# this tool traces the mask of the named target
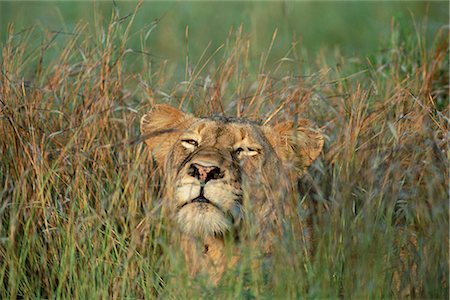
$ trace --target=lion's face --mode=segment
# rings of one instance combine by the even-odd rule
[[[158,163],[164,166],[167,199],[173,218],[183,232],[193,236],[218,236],[237,230],[245,219],[246,211],[252,210],[258,222],[271,222],[275,217],[276,207],[287,190],[289,173],[294,171],[301,172],[312,162],[319,153],[323,142],[321,135],[309,128],[294,128],[292,124],[283,123],[273,128],[260,126],[245,119],[220,117],[196,118],[164,105],[158,105],[141,119],[141,130]],[[248,197],[250,204],[243,203],[244,194]]]
[[[281,170],[281,165],[276,155],[259,127],[253,124],[222,118],[210,118],[208,119],[198,119],[181,133],[169,152],[166,167],[168,178],[174,179],[172,185],[173,209],[180,228],[189,233],[197,235],[215,235],[222,234],[239,225],[243,218],[244,209],[243,204],[243,187],[244,181],[257,180],[258,172],[268,173],[268,166]]]

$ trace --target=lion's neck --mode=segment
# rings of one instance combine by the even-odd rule
[[[192,237],[192,236],[183,235],[181,239],[181,243],[190,274],[194,275],[202,271],[206,271],[214,283],[217,284],[221,277],[226,267],[234,266],[238,259],[237,253],[228,258],[225,252],[225,245],[223,237],[216,237],[212,236],[201,238]]]
[[[214,262],[219,261],[224,255],[225,244],[222,237],[209,236],[200,238],[187,235],[182,235],[181,242],[186,255],[190,257],[199,257],[204,258],[206,257]]]

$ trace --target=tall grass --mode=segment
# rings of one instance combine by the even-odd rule
[[[165,61],[154,62],[145,44],[145,32],[130,32],[134,14],[123,20],[113,13],[109,25],[98,24],[94,33],[87,32],[81,23],[73,33],[46,32],[39,48],[31,48],[29,42],[35,33],[34,27],[17,33],[10,25],[8,41],[2,47],[0,86],[0,298],[191,298],[217,296],[221,298],[399,298],[409,295],[415,298],[448,298],[448,227],[448,96],[448,29],[442,29],[432,37],[423,35],[421,24],[403,34],[393,23],[390,41],[386,41],[385,50],[369,58],[347,59],[336,53],[337,66],[327,66],[319,53],[314,64],[305,64],[299,44],[293,41],[291,49],[272,66],[267,63],[277,33],[257,64],[248,58],[251,45],[243,28],[231,32],[221,48],[205,51],[201,57],[186,57],[185,81],[173,82]],[[187,277],[178,247],[169,243],[167,221],[158,211],[162,179],[139,138],[138,119],[156,102],[168,102],[197,114],[220,113],[245,117],[273,124],[300,115],[315,121],[322,129],[326,138],[324,153],[299,184],[298,203],[307,202],[313,207],[314,255],[311,260],[304,255],[296,235],[289,232],[274,254],[271,276],[249,272],[245,257],[239,267],[225,276],[219,288],[210,287],[205,278],[193,279]],[[142,47],[140,52],[126,48],[130,34],[141,34]],[[139,71],[129,65],[130,61],[139,62]],[[433,40],[430,47],[425,38]],[[306,212],[299,210],[300,219]]]

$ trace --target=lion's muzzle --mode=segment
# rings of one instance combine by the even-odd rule
[[[174,192],[176,204],[176,218],[181,228],[186,231],[194,235],[215,234],[221,234],[231,229],[234,224],[242,219],[241,212],[242,194],[239,183],[237,165],[233,164],[231,155],[215,149],[200,149],[191,155],[190,160],[186,162],[184,166],[178,174]]]
[[[196,163],[192,163],[194,164],[191,164],[187,172],[190,176],[194,177],[201,181],[202,183],[206,183],[211,180],[216,180],[224,177],[224,175],[220,168],[216,166],[204,166],[200,164]]]

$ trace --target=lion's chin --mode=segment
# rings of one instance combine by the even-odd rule
[[[203,203],[191,203],[184,206],[177,212],[176,219],[178,225],[183,232],[190,235],[204,237],[206,236],[219,235],[223,234],[231,229],[233,223],[222,212],[211,204]]]

